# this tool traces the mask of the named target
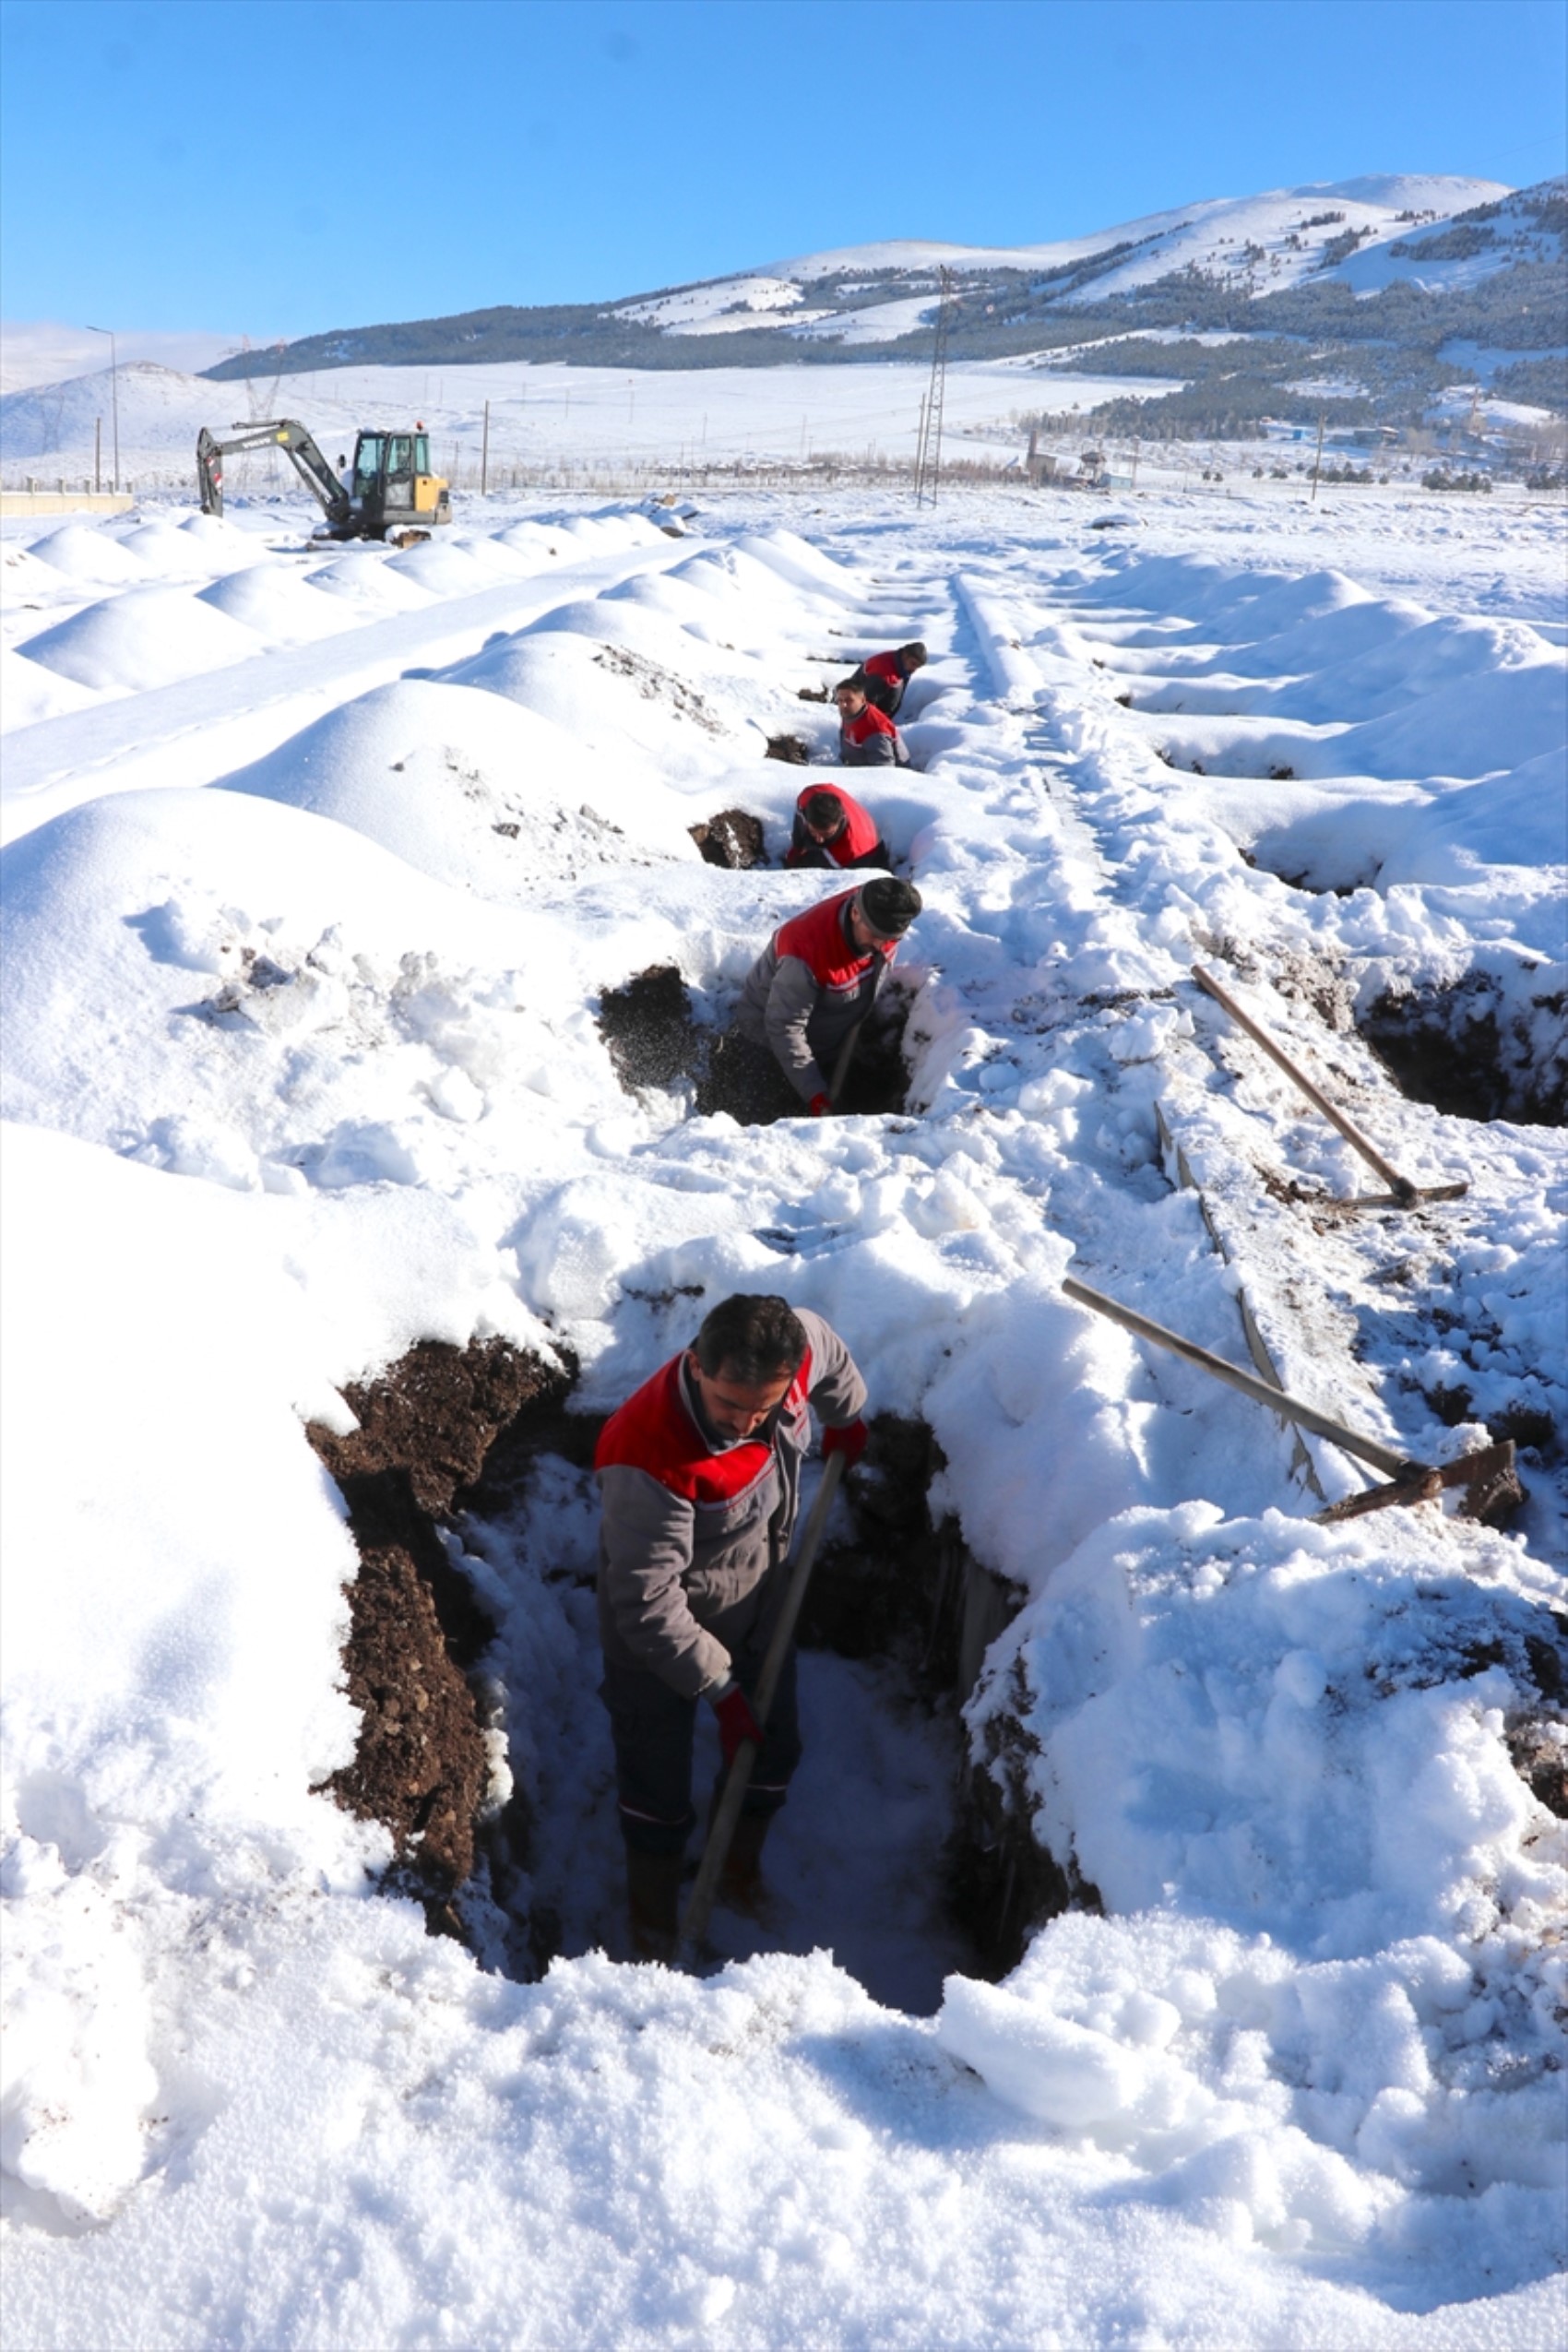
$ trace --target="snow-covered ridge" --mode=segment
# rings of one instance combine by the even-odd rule
[[[886,279],[924,278],[926,308],[935,300],[938,270],[1041,272],[1085,261],[1123,244],[1135,248],[1123,263],[1091,280],[1095,298],[1114,295],[1190,268],[1215,273],[1252,267],[1259,292],[1277,291],[1325,269],[1333,277],[1342,268],[1324,251],[1337,239],[1355,234],[1363,255],[1384,251],[1421,221],[1438,220],[1510,194],[1503,183],[1445,175],[1371,175],[1341,183],[1316,184],[1245,197],[1209,199],[1140,219],[1084,237],[1005,247],[979,247],[929,241],[891,240],[845,247],[766,265],[764,275],[714,280],[622,309],[621,315],[647,319],[678,334],[714,331],[739,311],[745,323],[795,334],[809,323],[818,334],[845,331],[857,340],[886,339],[909,331],[916,322],[902,302],[889,311],[885,282],[874,308],[857,309],[850,287],[830,306],[802,314],[820,281],[863,271]]]

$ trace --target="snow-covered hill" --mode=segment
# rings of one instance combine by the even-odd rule
[[[942,267],[961,273],[1050,273],[1095,263],[1063,300],[1101,299],[1188,271],[1245,279],[1257,293],[1277,291],[1313,277],[1343,275],[1341,250],[1350,238],[1364,262],[1384,255],[1385,277],[1415,274],[1416,263],[1387,254],[1418,227],[1509,196],[1504,184],[1446,175],[1374,175],[1340,183],[1316,184],[1241,198],[1216,198],[1131,221],[1086,237],[1009,247],[976,247],[933,242],[887,241],[841,248],[767,265],[763,271],[678,289],[619,307],[616,315],[653,323],[673,336],[732,331],[744,325],[792,336],[841,334],[856,341],[886,340],[909,332],[932,304]],[[856,275],[874,280],[878,301],[868,307],[856,303]],[[823,281],[833,281],[834,299],[822,301]],[[909,289],[903,299],[887,290],[902,283]]]

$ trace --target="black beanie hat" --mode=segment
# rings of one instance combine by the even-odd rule
[[[884,939],[901,938],[922,909],[921,895],[913,885],[894,877],[877,876],[863,885],[858,897],[864,920]]]
[[[809,824],[822,827],[836,826],[848,820],[841,796],[827,788],[818,788],[810,791],[804,802],[802,813]]]

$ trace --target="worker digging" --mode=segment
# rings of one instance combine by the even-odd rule
[[[870,703],[890,719],[896,719],[904,700],[907,684],[916,671],[926,665],[928,655],[925,643],[916,640],[897,648],[881,651],[867,658],[856,673],[856,680],[863,688]]]
[[[875,819],[857,800],[839,787],[817,784],[806,787],[797,799],[790,843],[785,856],[785,866],[837,870],[875,867],[888,869],[892,859]]]
[[[821,901],[779,926],[746,977],[732,1026],[715,1045],[705,1096],[707,1108],[726,1110],[743,1123],[766,1123],[782,1117],[827,1115],[841,1096],[850,1060],[867,1027],[904,936],[922,909],[920,891],[911,884],[883,873]]]
[[[834,689],[834,700],[839,715],[839,744],[841,764],[849,766],[907,766],[911,765],[909,754],[892,720],[869,698],[866,681],[859,675],[842,680]]]
[[[757,1752],[718,1888],[719,1900],[754,1912],[760,1901],[763,1845],[801,1757],[792,1644],[785,1652],[764,1723],[753,1706],[787,1590],[786,1574],[813,1410],[824,1424],[823,1451],[854,1463],[864,1449],[866,1386],[845,1343],[822,1317],[773,1295],[735,1294],[708,1312],[692,1345],[670,1360],[606,1421],[594,1456],[601,1500],[598,1610],[604,1669],[601,1693],[611,1716],[633,1950],[640,1959],[673,1958],[684,1853],[696,1817],[692,1801],[693,1752],[698,1701],[713,1707],[727,1769],[749,1742]]]

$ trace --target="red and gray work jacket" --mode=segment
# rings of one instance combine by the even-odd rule
[[[868,698],[889,719],[895,718],[901,705],[909,675],[904,667],[901,654],[895,649],[877,653],[866,659],[861,666],[862,675],[868,683]]]
[[[909,755],[891,719],[868,700],[866,707],[853,719],[840,719],[840,758],[846,766],[909,766]]]
[[[781,924],[748,975],[735,1013],[736,1027],[754,1042],[769,1048],[804,1103],[829,1090],[827,1076],[850,1031],[870,1010],[897,951],[897,942],[880,943],[866,953],[855,946],[849,934],[847,914],[858,893],[854,888],[836,895]]]
[[[598,1598],[600,1635],[607,1660],[654,1673],[682,1695],[694,1698],[729,1680],[734,1653],[765,1645],[797,1516],[801,1464],[810,1443],[810,1408],[830,1427],[858,1420],[866,1400],[866,1386],[841,1337],[816,1313],[799,1309],[808,1349],[783,1402],[752,1437],[730,1444],[707,1429],[683,1353],[664,1365],[605,1423],[594,1458],[602,1501]]]
[[[796,866],[808,858],[827,859],[841,869],[868,866],[887,867],[889,857],[874,819],[860,802],[840,789],[818,783],[807,786],[798,797],[791,843],[784,857],[786,866]],[[846,820],[843,829],[829,842],[818,843],[806,826],[806,803],[826,794],[838,802]]]

